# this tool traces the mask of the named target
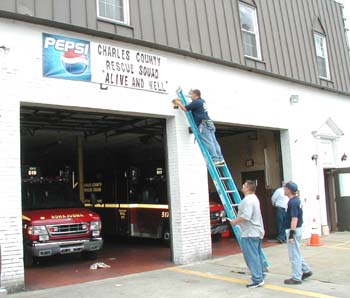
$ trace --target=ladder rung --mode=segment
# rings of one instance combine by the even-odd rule
[[[231,178],[229,177],[220,177],[220,180],[229,180]]]
[[[241,204],[231,204],[231,206],[236,207],[240,205]]]
[[[234,193],[238,191],[234,190],[227,190],[224,192],[229,193]]]

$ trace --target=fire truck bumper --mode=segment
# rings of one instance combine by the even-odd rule
[[[64,254],[81,252],[86,251],[97,251],[101,249],[103,244],[102,238],[96,238],[92,239],[88,239],[71,241],[43,242],[37,242],[33,243],[31,247],[26,248],[31,251],[31,255],[35,257],[40,257],[49,256],[57,254]]]
[[[224,233],[227,229],[227,225],[225,222],[224,224],[220,224],[211,226],[211,234],[220,234]]]

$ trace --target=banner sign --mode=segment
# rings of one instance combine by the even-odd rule
[[[64,79],[86,81],[108,85],[162,93],[167,93],[168,84],[166,71],[167,67],[167,59],[163,57],[150,53],[98,43],[60,36],[51,34],[43,33],[43,75],[46,77],[51,77]]]
[[[99,82],[104,84],[131,88],[166,93],[167,91],[167,82],[165,73],[166,67],[166,59],[157,55],[103,44],[94,44],[91,45],[92,60],[93,58],[92,65],[93,70],[92,77],[92,81]]]

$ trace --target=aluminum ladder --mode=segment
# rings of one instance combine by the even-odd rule
[[[216,166],[214,162],[209,153],[205,145],[201,139],[199,130],[194,121],[191,111],[185,112],[188,121],[202,153],[207,165],[207,167],[211,177],[226,213],[226,216],[231,219],[235,219],[237,217],[237,213],[234,207],[239,205],[241,203],[241,199],[240,195],[225,161],[223,165]],[[185,97],[181,88],[179,88],[176,92],[181,101],[184,106],[188,104],[186,97]],[[241,241],[240,233],[238,227],[230,225],[232,229],[241,248],[242,248]],[[263,260],[265,267],[269,266],[266,256],[263,250],[262,251]]]

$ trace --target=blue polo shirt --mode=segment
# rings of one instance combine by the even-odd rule
[[[199,99],[194,100],[189,104],[185,106],[187,111],[191,111],[193,117],[196,125],[197,125],[197,127],[201,124],[202,120],[210,120],[209,116],[208,115],[206,102],[201,98],[197,98]]]
[[[291,225],[291,221],[292,217],[296,217],[298,218],[297,227],[298,228],[302,226],[303,222],[303,212],[300,198],[295,196],[291,199],[288,202],[287,214],[285,222],[285,227],[286,229],[290,229]]]

